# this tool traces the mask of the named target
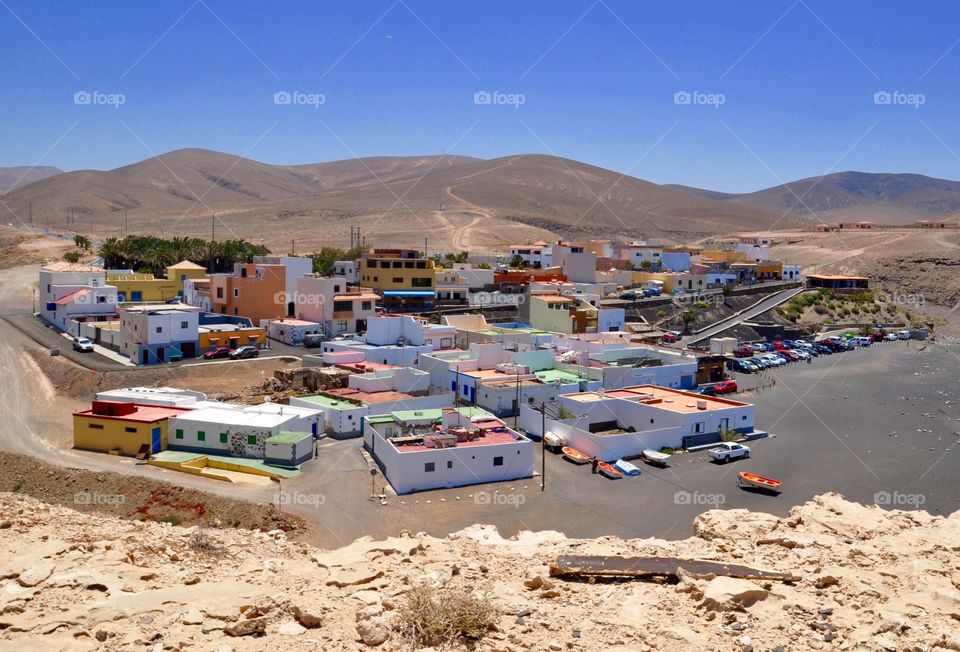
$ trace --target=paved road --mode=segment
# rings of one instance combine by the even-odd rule
[[[713,337],[745,321],[752,319],[785,302],[806,289],[802,288],[792,288],[775,294],[746,310],[698,331],[695,335],[685,338],[688,345]]]

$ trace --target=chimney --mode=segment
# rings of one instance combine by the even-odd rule
[[[707,408],[707,400],[703,399],[698,399],[697,402],[697,409],[700,410],[706,410]]]

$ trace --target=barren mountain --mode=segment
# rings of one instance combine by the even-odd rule
[[[127,210],[130,232],[209,234],[211,214],[215,213],[222,232],[283,247],[294,238],[306,248],[346,241],[349,226],[358,225],[371,240],[420,244],[426,235],[440,248],[476,249],[536,237],[592,235],[665,235],[683,239],[722,231],[765,228],[776,218],[770,211],[720,202],[574,161],[547,156],[526,155],[490,160],[451,156],[378,157],[299,166],[275,166],[208,150],[180,150],[110,171],[80,171],[63,174],[10,193],[4,201],[22,220],[31,201],[37,223],[72,230],[84,229],[100,235],[116,235]],[[787,226],[801,222],[787,219]]]
[[[912,174],[869,173],[848,171],[803,179],[751,193],[731,194],[681,186],[673,186],[713,200],[757,208],[783,214],[800,216],[810,220],[832,222],[866,219],[881,224],[902,224],[921,219],[942,218],[960,210],[960,182]]]
[[[61,169],[50,166],[17,166],[15,167],[0,167],[0,195],[30,183],[62,173]]]

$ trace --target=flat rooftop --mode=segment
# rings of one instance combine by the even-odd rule
[[[347,388],[325,390],[329,393],[339,397],[351,399],[372,405],[388,402],[397,401],[413,398],[413,396],[407,393],[390,390],[375,392],[368,392]]]
[[[641,385],[606,391],[602,395],[597,391],[585,392],[565,395],[564,398],[585,403],[589,403],[615,399],[639,402],[662,409],[682,413],[692,413],[705,411],[697,408],[698,401],[705,401],[707,411],[720,410],[736,407],[748,406],[749,404],[724,398],[695,394],[690,392],[651,385]]]
[[[95,412],[91,409],[75,412],[74,416],[115,420],[122,421],[142,423],[152,423],[173,417],[182,416],[191,412],[191,408],[182,408],[148,405],[135,404],[135,410],[127,414],[110,415]]]

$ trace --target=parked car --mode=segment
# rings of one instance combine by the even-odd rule
[[[757,370],[762,370],[767,368],[771,365],[765,361],[758,357],[753,357],[746,359],[747,363],[754,365]]]
[[[772,353],[765,353],[762,357],[772,363],[773,367],[785,365],[787,361],[782,357],[776,354]]]
[[[912,333],[908,330],[902,330],[897,332],[898,339],[903,340],[908,340],[912,338]]]
[[[253,346],[243,346],[236,349],[229,354],[230,359],[236,360],[237,359],[245,359],[258,357],[259,351],[257,347]]]
[[[793,351],[788,349],[778,350],[778,354],[784,357],[789,361],[796,361],[800,359],[798,355]]]
[[[204,353],[202,357],[208,360],[212,359],[227,358],[231,357],[233,350],[228,347],[218,347]]]
[[[717,447],[707,451],[708,456],[713,460],[725,463],[735,459],[741,458],[746,459],[750,457],[750,448],[744,445],[732,442],[724,442]]]
[[[793,340],[794,348],[798,348],[808,350],[814,346],[810,342],[803,340]]]
[[[874,342],[881,342],[885,340],[885,336],[882,332],[878,331],[871,334],[870,338]]]
[[[736,348],[733,353],[736,357],[740,358],[753,356],[758,351],[754,349],[747,345]]]
[[[868,347],[872,344],[872,340],[870,337],[858,336],[851,339],[850,343],[855,346],[862,347]]]
[[[674,343],[680,341],[682,338],[682,334],[678,331],[667,331],[662,337],[663,342],[668,343]]]
[[[79,352],[93,352],[94,348],[93,344],[88,338],[84,337],[74,337],[72,345],[73,349]]]
[[[707,396],[716,396],[717,394],[716,386],[708,384],[706,385],[701,385],[691,391],[694,393],[699,394]]]
[[[804,361],[809,359],[812,357],[809,353],[802,349],[793,349],[790,351],[800,359]]]
[[[889,333],[884,336],[885,341],[897,341],[899,338],[897,334],[895,333]]]
[[[727,361],[727,368],[733,371],[744,373],[753,373],[754,370],[752,366],[746,363],[745,359],[735,359]]]
[[[738,392],[738,387],[736,381],[731,379],[717,382],[713,387],[716,395],[728,394]]]
[[[833,349],[828,346],[817,343],[814,345],[813,350],[817,351],[820,354],[824,355],[828,355],[833,353]]]
[[[631,301],[635,301],[637,298],[637,293],[630,291],[632,292],[626,292],[622,293],[619,297],[620,300]]]

